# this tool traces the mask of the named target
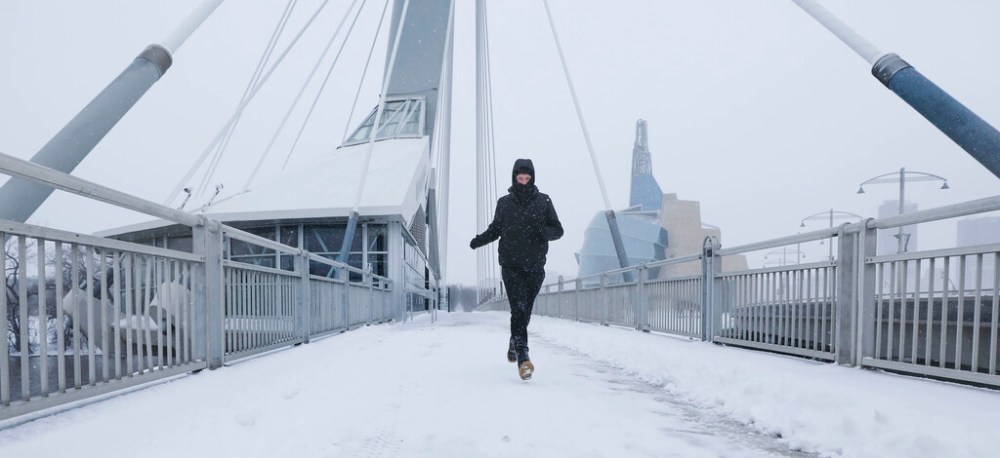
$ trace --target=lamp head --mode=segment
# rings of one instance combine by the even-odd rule
[[[948,185],[948,184],[946,180],[941,187],[940,189],[945,190],[951,189],[950,188]]]
[[[859,186],[859,188],[857,192],[857,194],[864,194],[865,192],[863,188],[864,187]]]

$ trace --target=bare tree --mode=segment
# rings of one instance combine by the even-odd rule
[[[18,291],[19,287],[19,281],[18,272],[20,268],[20,262],[17,252],[17,239],[5,237],[4,246],[5,269],[4,274],[4,294],[6,294],[6,309],[5,343],[18,352],[22,347],[21,336],[20,303]]]

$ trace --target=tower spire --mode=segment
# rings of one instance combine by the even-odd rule
[[[630,207],[638,206],[644,211],[656,211],[661,208],[663,192],[652,174],[651,155],[648,146],[647,122],[639,118],[636,123],[636,136],[633,150],[632,165],[632,175],[630,191]]]

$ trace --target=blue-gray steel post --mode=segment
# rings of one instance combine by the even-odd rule
[[[144,94],[170,67],[172,60],[170,52],[162,46],[154,44],[148,47],[120,74],[34,155],[30,161],[66,173],[72,172],[75,168]],[[24,222],[35,212],[53,191],[52,187],[20,177],[11,177],[0,189],[0,219]]]
[[[859,232],[845,233],[846,224],[840,226],[838,237],[838,255],[836,263],[836,309],[834,337],[835,341],[836,363],[841,364],[854,364],[855,347],[856,316],[858,268],[862,266],[857,263],[859,248]]]
[[[615,214],[614,210],[606,210],[605,215],[608,222],[613,244],[618,258],[620,267],[625,270],[630,265],[623,243],[620,231]],[[630,271],[626,271],[622,273],[624,283],[629,283],[633,281],[632,275]]]
[[[894,53],[885,54],[833,15],[815,0],[792,0],[799,6],[869,63],[873,75],[994,174],[1000,178],[1000,133],[994,128],[925,77]]]
[[[349,218],[341,248],[337,257],[337,261],[344,264],[349,264],[349,256],[353,242],[359,214],[357,211],[352,211]]]
[[[872,67],[871,72],[881,82],[940,130],[996,176],[1000,178],[1000,132],[924,76],[895,53],[889,53],[878,59]]]
[[[205,360],[210,369],[216,369],[223,366],[225,349],[224,342],[224,309],[223,234],[219,222],[201,217],[203,223],[193,228],[193,253],[204,257],[202,274],[197,279],[195,302],[195,334],[198,338],[205,339],[203,343],[194,347],[197,358]]]
[[[720,247],[715,237],[706,237],[703,243],[702,262],[702,340],[713,341],[716,333],[721,326],[722,306],[719,300],[718,276],[721,272],[721,258],[718,253]]]
[[[862,222],[862,232],[859,239],[860,251],[858,255],[858,264],[862,266],[859,279],[858,304],[859,309],[857,323],[859,344],[857,349],[856,364],[862,365],[864,357],[875,357],[876,299],[875,295],[876,283],[876,264],[868,260],[877,255],[877,228],[867,228],[870,218]]]
[[[311,334],[311,312],[312,308],[311,299],[311,288],[309,274],[309,253],[303,250],[298,253],[295,257],[295,269],[300,278],[297,290],[296,299],[296,304],[295,323],[299,338],[308,344]]]

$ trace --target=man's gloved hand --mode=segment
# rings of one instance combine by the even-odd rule
[[[469,245],[471,249],[476,249],[482,245],[479,240],[479,236],[475,237],[471,240]]]

